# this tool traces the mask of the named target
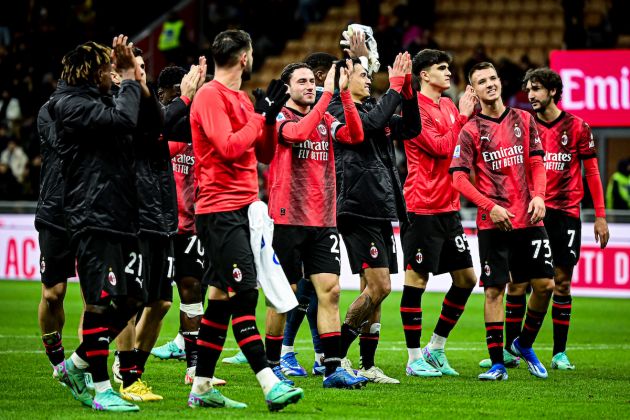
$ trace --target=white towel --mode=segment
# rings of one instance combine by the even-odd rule
[[[249,206],[248,213],[250,232],[250,242],[257,272],[257,280],[265,295],[268,301],[278,313],[285,313],[298,306],[298,302],[286,276],[272,247],[274,226],[273,221],[268,215],[268,209],[266,204],[261,201],[256,201]]]
[[[366,60],[362,57],[359,57],[363,66],[368,72],[371,75],[379,70],[380,66],[378,48],[377,43],[374,37],[374,33],[372,28],[368,26],[359,24],[350,24],[347,29],[342,32],[343,39],[340,41],[340,45],[344,47],[349,47],[351,34],[355,31],[360,31],[365,33],[365,41],[368,49],[369,55]]]

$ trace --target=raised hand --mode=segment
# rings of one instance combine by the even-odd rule
[[[336,68],[336,64],[334,63],[333,63],[327,74],[326,78],[324,82],[324,91],[327,92],[334,93],[334,81]],[[341,78],[340,81],[341,83]]]
[[[281,80],[273,79],[269,85],[266,92],[259,88],[252,92],[256,100],[254,105],[256,112],[264,116],[267,125],[275,124],[276,117],[290,96],[288,93],[288,87]]]
[[[182,95],[192,100],[198,88],[200,73],[198,65],[192,65],[190,71],[186,74],[183,77],[180,84],[180,90]]]
[[[357,58],[363,56],[368,58],[369,52],[365,40],[365,33],[362,31],[354,31],[350,37],[349,42],[349,48],[345,48],[344,52],[348,54],[350,58]]]
[[[388,66],[388,71],[390,79],[394,77],[404,77],[406,73],[405,60],[403,54],[399,53],[396,57],[392,66]]]
[[[199,75],[199,79],[197,83],[197,91],[205,82],[205,81],[207,73],[207,60],[205,56],[200,56],[199,59],[197,69],[198,67]]]
[[[347,90],[349,86],[349,81],[352,74],[353,74],[354,68],[352,60],[346,60],[345,66],[341,68],[339,82],[339,87],[341,91]]]
[[[478,101],[473,89],[470,85],[467,85],[465,92],[462,96],[459,101],[459,108],[460,114],[470,118]]]
[[[141,80],[142,70],[139,64],[137,63],[133,54],[133,43],[127,44],[128,37],[121,34],[118,36],[113,38],[112,48],[112,56],[113,66],[120,74],[121,72],[122,79],[137,79],[138,75]]]

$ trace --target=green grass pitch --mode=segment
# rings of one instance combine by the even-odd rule
[[[306,391],[304,400],[276,414],[268,413],[262,393],[249,367],[218,365],[216,375],[229,381],[221,391],[230,398],[245,402],[250,406],[247,410],[208,409],[191,410],[185,404],[190,387],[183,384],[185,362],[150,359],[144,377],[155,392],[164,396],[163,402],[141,404],[141,412],[126,415],[138,418],[200,418],[212,416],[260,418],[272,415],[287,418],[378,418],[382,419],[495,417],[502,418],[630,418],[630,300],[585,298],[575,297],[568,353],[578,369],[572,372],[550,371],[551,347],[551,320],[548,314],[535,346],[538,355],[549,370],[549,379],[541,380],[530,375],[525,366],[509,370],[510,380],[498,383],[483,383],[477,380],[479,359],[487,357],[482,312],[483,300],[481,295],[473,295],[464,314],[447,342],[447,354],[451,364],[462,375],[457,378],[446,377],[430,379],[405,377],[404,369],[407,356],[398,308],[401,293],[393,293],[383,304],[382,334],[375,361],[387,373],[402,380],[400,385],[369,384],[365,389],[356,391],[322,389],[320,377],[297,378],[295,383]],[[88,416],[106,416],[81,407],[51,376],[51,369],[43,351],[37,320],[37,307],[40,296],[40,284],[35,282],[0,281],[0,418],[84,418]],[[66,322],[64,343],[67,356],[78,343],[77,326],[81,305],[78,284],[70,284],[66,301]],[[422,344],[429,338],[439,313],[442,294],[428,293],[423,298],[424,330]],[[309,331],[305,322],[296,341],[299,361],[310,370],[313,354]],[[177,310],[172,310],[166,317],[158,346],[175,336],[178,326]],[[356,291],[344,291],[342,295],[342,314],[356,295]],[[230,333],[223,356],[233,355],[237,347]],[[353,345],[349,355],[356,365],[358,359],[358,345]],[[263,314],[264,306],[261,301],[258,314]]]

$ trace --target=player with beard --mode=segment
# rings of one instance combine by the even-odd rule
[[[360,144],[363,140],[363,131],[361,121],[348,90],[348,77],[352,70],[352,62],[348,60],[347,67],[342,67],[339,82],[340,95],[347,125],[342,124],[326,111],[334,91],[335,65],[330,68],[324,83],[324,91],[315,107],[315,77],[310,67],[304,63],[289,64],[282,72],[281,80],[289,86],[290,98],[277,119],[279,141],[274,158],[270,166],[269,213],[275,224],[273,246],[289,282],[294,285],[302,278],[308,278],[316,290],[318,300],[317,321],[320,341],[323,348],[325,370],[323,384],[324,388],[358,388],[365,384],[366,378],[358,378],[341,367],[340,347],[339,290],[340,258],[339,237],[336,227],[336,196],[333,141],[345,144]],[[278,365],[273,369],[280,369],[280,340],[267,340],[266,348],[269,361],[278,360]],[[268,321],[278,325],[281,316],[272,311]]]
[[[546,180],[543,159],[544,153],[533,117],[529,113],[504,106],[501,97],[501,82],[493,65],[484,61],[472,67],[468,78],[481,105],[481,113],[469,120],[461,131],[454,151],[450,170],[453,175],[453,186],[478,207],[477,224],[479,231],[479,253],[482,270],[481,279],[485,294],[485,315],[486,339],[492,365],[488,371],[479,375],[480,380],[494,381],[508,379],[503,353],[503,297],[508,282],[531,284],[532,292],[523,329],[511,345],[512,353],[524,358],[532,375],[541,378],[548,377],[546,369],[538,359],[532,347],[547,311],[553,288],[553,259],[548,236],[542,222],[545,215],[545,196]],[[469,176],[474,169],[477,186],[472,186]]]
[[[288,98],[286,87],[281,81],[272,80],[265,94],[257,90],[255,106],[240,88],[243,80],[249,77],[252,67],[252,47],[250,35],[240,30],[228,30],[216,35],[211,48],[215,66],[215,77],[197,92],[190,114],[198,191],[195,208],[197,233],[210,259],[208,306],[202,318],[197,344],[199,353],[196,374],[188,401],[190,407],[217,407],[246,408],[245,404],[225,398],[212,384],[216,364],[223,348],[230,318],[237,343],[245,355],[260,384],[270,411],[276,411],[303,398],[303,391],[279,380],[268,365],[262,340],[257,328],[255,315],[258,298],[256,270],[251,246],[248,213],[249,205],[258,200],[258,161],[269,163],[273,157],[277,138],[275,126],[277,115]]]
[[[562,96],[563,83],[560,75],[546,67],[527,71],[523,83],[523,87],[536,114],[535,118],[546,155],[547,184],[545,202],[547,210],[544,221],[554,258],[554,290],[552,299],[553,347],[551,368],[562,370],[574,370],[575,366],[570,361],[566,353],[566,348],[572,307],[571,280],[574,268],[579,260],[581,239],[580,203],[584,195],[582,176],[582,163],[585,170],[585,177],[595,205],[594,237],[602,249],[606,247],[610,235],[606,221],[603,188],[599,171],[594,138],[589,125],[580,118],[556,107]],[[512,283],[508,288],[506,308],[506,347],[517,336],[521,326],[526,300],[526,287]]]

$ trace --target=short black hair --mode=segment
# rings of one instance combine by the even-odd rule
[[[301,62],[297,62],[299,63],[293,63],[286,65],[281,74],[280,78],[282,82],[288,85],[294,71],[302,68],[306,68],[312,70],[314,70],[308,64]]]
[[[563,87],[562,79],[558,73],[546,67],[528,70],[525,75],[523,81],[523,88],[524,90],[528,82],[536,82],[541,84],[545,89],[550,90],[555,89],[556,91],[553,97],[556,104],[561,100]]]
[[[321,70],[326,72],[329,71],[332,65],[338,58],[333,55],[328,53],[322,52],[317,52],[309,54],[304,60],[304,63],[308,64],[311,68],[315,71]]]
[[[157,80],[157,86],[162,89],[167,88],[172,88],[176,84],[180,84],[182,79],[187,73],[185,69],[181,67],[177,66],[168,66],[163,69],[160,73]]]
[[[433,65],[445,62],[450,65],[452,63],[452,59],[451,55],[446,52],[440,50],[430,49],[423,49],[414,56],[412,63],[412,73],[417,76],[423,70],[427,69]]]
[[[239,55],[244,51],[250,49],[252,45],[250,35],[246,32],[242,30],[227,30],[220,33],[215,37],[211,47],[212,56],[217,66],[231,66],[236,64]]]
[[[492,63],[488,62],[479,62],[474,65],[469,71],[468,75],[467,75],[469,83],[472,85],[472,76],[475,72],[486,69],[492,69],[496,70],[495,66]]]

